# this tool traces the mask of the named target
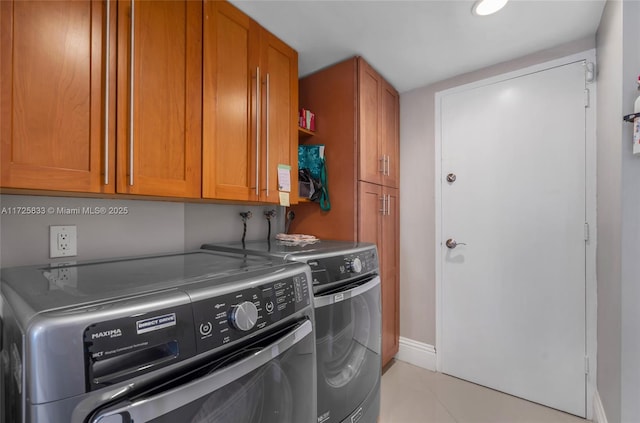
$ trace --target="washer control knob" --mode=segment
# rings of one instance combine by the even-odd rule
[[[362,262],[361,262],[360,258],[357,257],[347,262],[349,270],[353,273],[360,273],[362,270]]]
[[[258,311],[256,306],[252,302],[246,301],[232,307],[229,312],[229,322],[233,328],[243,331],[250,331],[255,325],[258,318]]]

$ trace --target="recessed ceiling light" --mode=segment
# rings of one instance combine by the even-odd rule
[[[474,5],[472,9],[472,14],[480,16],[484,16],[492,14],[498,11],[503,8],[506,4],[508,0],[478,0]]]

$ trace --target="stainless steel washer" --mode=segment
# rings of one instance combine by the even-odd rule
[[[275,240],[225,244],[204,244],[202,248],[220,251],[240,251],[253,256],[276,257],[282,260],[307,263],[311,269],[314,297],[316,332],[318,395],[318,410],[317,423],[349,422],[374,423],[378,420],[380,405],[381,350],[381,313],[379,264],[376,245],[372,244],[337,241],[322,241],[302,246],[294,246]]]
[[[272,259],[206,251],[52,266],[36,266],[2,269],[2,375],[4,394],[2,423],[176,423],[232,422],[249,423],[311,423],[316,421],[316,368],[310,271],[307,265],[276,262]]]

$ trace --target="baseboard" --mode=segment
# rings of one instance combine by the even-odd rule
[[[432,371],[436,371],[436,351],[434,346],[406,338],[400,337],[399,342],[399,350],[395,357],[397,359],[419,367],[427,369]]]
[[[594,395],[593,402],[593,423],[608,423],[607,420],[602,402],[598,391],[596,390]]]

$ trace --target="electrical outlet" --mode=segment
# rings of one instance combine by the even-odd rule
[[[75,225],[70,225],[68,226],[50,226],[50,258],[77,256],[77,230]]]

